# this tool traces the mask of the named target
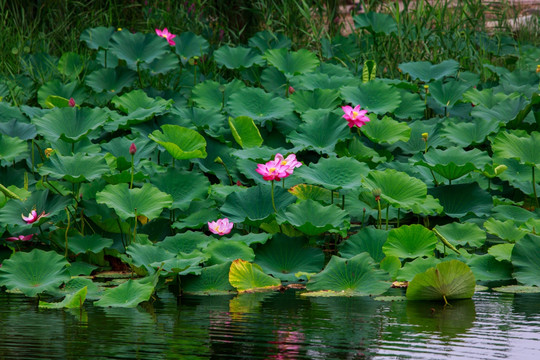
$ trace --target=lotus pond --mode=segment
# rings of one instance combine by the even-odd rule
[[[361,43],[341,38],[326,42],[319,53],[293,49],[289,38],[265,31],[256,34],[245,46],[213,48],[203,37],[188,32],[174,35],[165,30],[146,34],[105,27],[84,30],[80,40],[95,52],[91,58],[68,52],[58,59],[43,53],[24,56],[24,73],[0,80],[0,233],[0,285],[6,292],[29,296],[41,308],[82,308],[101,316],[116,308],[150,307],[164,297],[208,296],[229,305],[220,296],[249,292],[281,302],[275,291],[295,292],[290,304],[345,304],[376,309],[396,307],[414,308],[417,301],[436,300],[448,309],[468,305],[476,290],[528,293],[540,292],[539,182],[540,144],[539,47],[511,45],[490,47],[498,62],[485,65],[481,75],[469,71],[450,58],[439,63],[413,62],[399,64],[400,79],[379,78],[375,61],[359,63]],[[375,14],[368,14],[355,24],[375,38]],[[23,304],[20,295],[2,294],[3,301]],[[486,304],[497,296],[479,295]]]

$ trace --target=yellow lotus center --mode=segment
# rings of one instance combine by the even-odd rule
[[[353,114],[353,118],[355,118],[360,114],[358,112],[354,111],[351,113]]]
[[[269,173],[273,173],[276,169],[277,168],[269,168]]]
[[[287,161],[285,160],[284,159],[281,163],[281,165],[284,165],[282,166],[287,165]]]
[[[217,232],[220,232],[220,228],[218,224],[217,226],[216,224],[215,229]]]
[[[162,33],[161,37],[166,38],[167,38],[167,35],[163,34]]]

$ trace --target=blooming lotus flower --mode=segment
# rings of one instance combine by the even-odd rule
[[[285,158],[279,153],[277,153],[275,157],[274,162],[278,164],[285,169],[286,174],[287,172],[287,176],[280,176],[281,178],[285,178],[293,173],[294,169],[299,167],[302,165],[298,160],[297,162],[296,156],[295,154],[291,154]]]
[[[29,214],[28,216],[24,216],[24,214],[21,214],[22,219],[28,224],[31,224],[41,219],[41,218],[49,215],[48,213],[46,214],[44,210],[39,216],[34,208]]]
[[[353,108],[350,106],[343,106],[342,109],[345,113],[343,116],[348,122],[348,126],[351,128],[356,125],[359,128],[371,120],[366,116],[368,110],[360,110],[360,105],[358,105]]]
[[[158,36],[165,38],[168,41],[169,45],[174,46],[176,45],[174,41],[173,40],[176,36],[176,35],[169,32],[167,28],[162,29],[164,30],[156,29],[155,30]]]
[[[210,231],[215,234],[222,235],[228,234],[232,230],[234,223],[230,222],[228,218],[223,218],[225,219],[219,219],[216,221],[208,222],[208,226]]]
[[[276,180],[278,181],[290,175],[287,171],[288,167],[281,165],[281,161],[272,160],[264,164],[258,164],[256,171],[263,176],[263,179],[267,181]]]
[[[27,235],[20,235],[17,237],[9,237],[4,240],[8,241],[27,241],[31,240],[34,235],[35,234],[31,234]]]

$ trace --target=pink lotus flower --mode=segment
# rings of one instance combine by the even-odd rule
[[[9,237],[4,240],[8,241],[30,241],[34,235],[35,234],[30,234],[28,235],[20,235],[17,237]]]
[[[293,173],[294,169],[299,167],[302,165],[298,160],[297,162],[296,156],[295,154],[291,154],[285,158],[279,153],[277,153],[275,157],[274,162],[278,164],[285,169],[286,174],[287,172],[287,176],[281,176],[281,178],[285,178]]]
[[[290,175],[287,171],[288,167],[281,165],[281,160],[272,160],[264,164],[258,164],[257,167],[256,172],[263,176],[263,179],[267,181],[276,180],[278,181]]]
[[[351,128],[356,125],[359,128],[371,120],[366,116],[368,110],[360,110],[360,105],[358,105],[353,108],[350,106],[343,106],[342,108],[345,113],[343,116],[348,122],[348,126]]]
[[[234,223],[230,222],[228,218],[223,218],[225,219],[219,219],[216,221],[208,222],[208,226],[210,231],[215,234],[222,235],[228,234],[232,230]]]
[[[43,217],[45,217],[49,215],[48,213],[46,214],[44,210],[38,217],[37,211],[34,208],[29,214],[29,215],[25,217],[24,214],[21,214],[22,219],[28,224],[31,224],[38,221],[39,220]]]
[[[158,36],[165,38],[171,46],[175,46],[176,44],[173,40],[176,36],[176,35],[169,32],[167,28],[162,29],[164,30],[156,29],[155,30]]]

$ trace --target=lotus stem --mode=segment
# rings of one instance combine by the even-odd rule
[[[333,190],[331,190],[331,204],[335,203],[334,202],[333,195]]]
[[[342,195],[342,210],[344,210],[345,204],[345,195]]]
[[[277,210],[275,205],[274,196],[274,180],[272,180],[271,183],[271,195],[272,205],[275,213],[277,214]]]
[[[400,224],[400,208],[398,208],[397,219],[397,228],[399,228]]]
[[[532,168],[532,183],[534,198],[535,198],[536,208],[537,209],[540,207],[539,204],[538,198],[536,190],[535,172],[535,165],[533,165]]]
[[[379,229],[382,229],[382,221],[381,208],[380,199],[377,199],[378,209],[378,221]]]
[[[134,188],[133,187],[134,175],[134,154],[132,154],[131,157],[131,174],[130,189]]]
[[[365,228],[364,227],[365,219],[366,210],[364,207],[363,209],[362,222],[361,229]]]
[[[135,207],[135,211],[134,226],[132,242],[136,242],[137,228],[137,210]]]
[[[140,87],[143,88],[142,79],[140,70],[139,61],[137,61],[136,66],[137,66],[137,70],[139,81]]]
[[[67,217],[67,224],[65,234],[65,257],[66,261],[68,257],[68,234],[70,226],[70,218],[71,220],[70,213],[67,208],[66,206],[65,210]]]
[[[388,230],[389,222],[389,204],[386,209],[386,230]]]
[[[31,158],[32,174],[34,174],[35,155],[34,143],[34,139],[32,139],[31,144]]]
[[[283,178],[282,181],[282,186],[285,190],[285,178]]]

